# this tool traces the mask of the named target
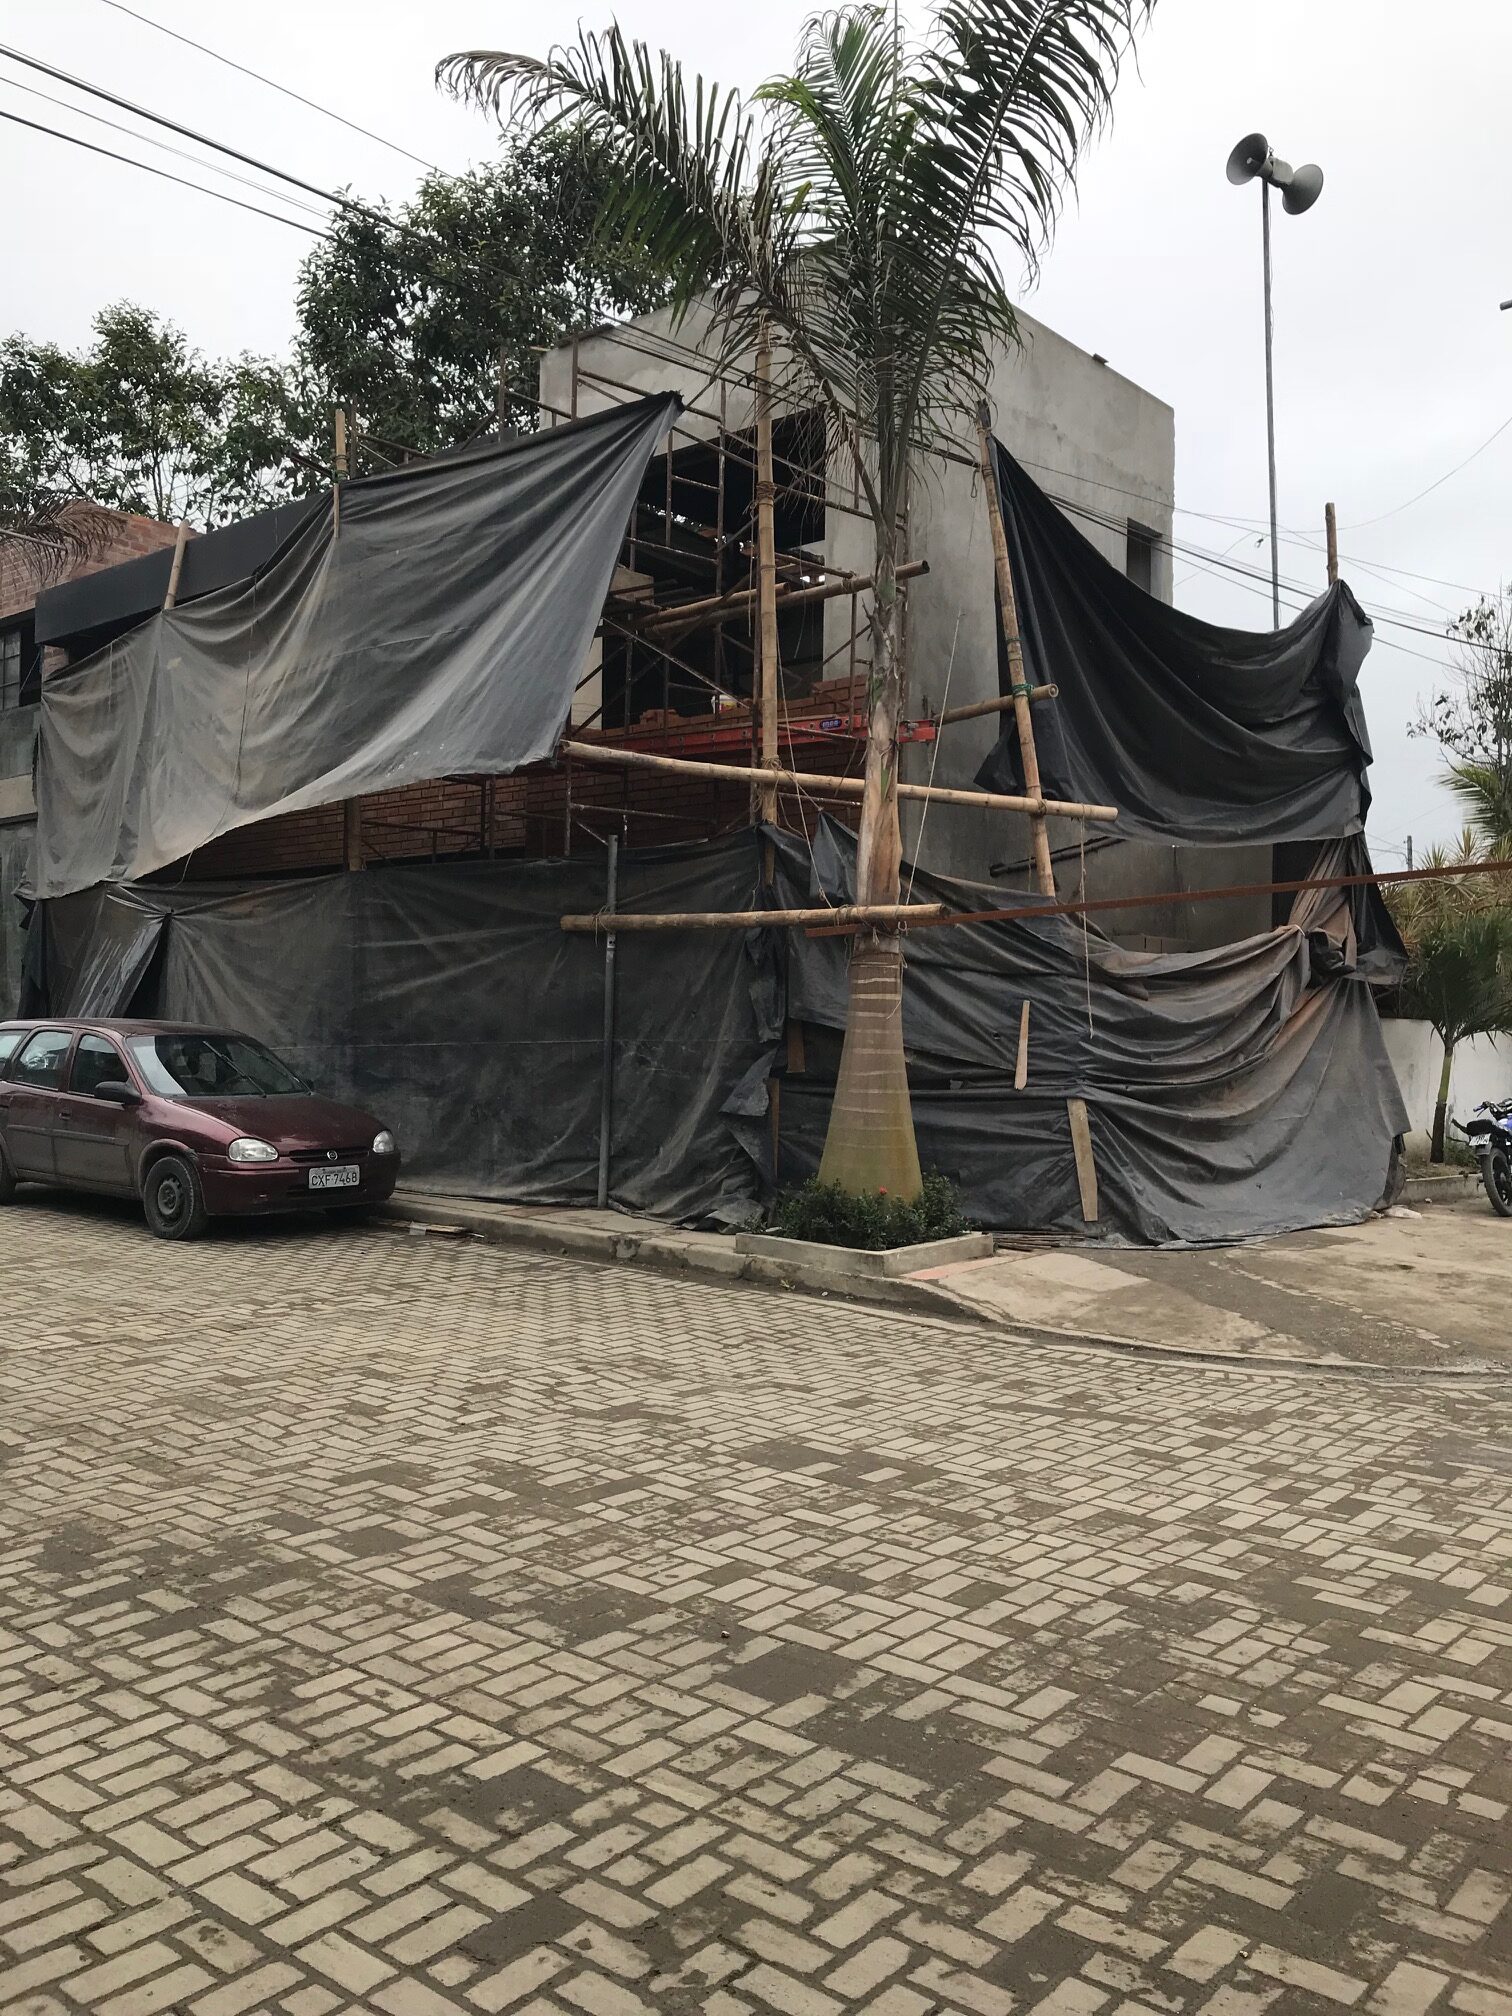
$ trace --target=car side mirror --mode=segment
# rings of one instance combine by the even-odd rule
[[[96,1099],[115,1104],[124,1108],[139,1105],[142,1101],[142,1095],[134,1086],[125,1081],[115,1080],[106,1080],[95,1086],[93,1095]]]

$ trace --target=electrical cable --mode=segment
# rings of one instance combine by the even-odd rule
[[[0,110],[0,118],[60,140],[232,205],[238,208],[283,224],[313,237],[333,242],[331,234],[296,220],[245,202],[238,198],[102,147],[81,138],[24,118],[17,114]]]
[[[197,131],[8,45],[0,44],[0,55],[14,61],[192,141],[300,189],[337,208],[352,211],[396,232],[424,239],[414,228],[357,198],[324,189],[292,173]]]
[[[1474,461],[1512,426],[1512,415],[1509,415],[1477,448],[1442,476],[1402,504],[1389,511],[1363,521],[1358,521],[1342,529],[1351,531],[1378,524],[1402,513],[1441,487]]]
[[[442,173],[437,165],[324,105],[211,48],[124,4],[122,0],[102,0],[102,3],[264,85],[433,172]]]
[[[10,77],[0,76],[0,84],[26,94],[144,144],[149,145],[210,172],[329,222],[329,212],[301,198],[287,195],[275,188],[150,135]]]

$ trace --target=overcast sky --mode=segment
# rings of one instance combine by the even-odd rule
[[[1223,162],[1240,135],[1260,128],[1287,160],[1320,162],[1328,185],[1311,214],[1275,219],[1279,486],[1283,580],[1321,587],[1323,503],[1337,501],[1346,576],[1378,621],[1363,686],[1377,754],[1371,836],[1382,865],[1458,827],[1430,747],[1405,735],[1419,695],[1433,686],[1445,619],[1512,571],[1508,513],[1512,428],[1432,494],[1412,503],[1512,416],[1512,269],[1512,176],[1504,139],[1512,22],[1508,0],[1447,0],[1430,25],[1410,0],[1163,0],[1119,91],[1114,127],[1090,157],[1037,289],[1023,297],[1031,312],[1172,403],[1177,413],[1177,542],[1203,551],[1176,558],[1177,601],[1217,621],[1268,628],[1269,589],[1211,572],[1214,553],[1264,570],[1266,498],[1258,192],[1227,185]],[[99,306],[127,297],[170,316],[207,352],[282,352],[292,336],[292,284],[307,241],[295,232],[0,121],[0,327],[80,345]],[[136,10],[286,83],[448,170],[488,157],[495,138],[480,116],[439,98],[430,79],[438,57],[468,46],[542,50],[578,8],[493,0],[130,0]],[[5,0],[0,39],[325,186],[402,199],[422,170],[415,164],[95,0]],[[688,0],[621,0],[621,24],[724,82],[750,86],[786,62],[808,4],[774,0],[757,9]],[[0,109],[68,130],[259,203],[264,198],[5,85]],[[0,75],[70,98],[69,90],[0,60]],[[583,0],[583,20],[600,25],[612,10]]]

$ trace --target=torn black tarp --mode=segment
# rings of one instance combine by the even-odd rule
[[[994,445],[1027,681],[1058,685],[1058,699],[1034,706],[1034,733],[1041,778],[1048,796],[1117,805],[1119,839],[1217,845],[1342,838],[1362,832],[1368,803],[1369,738],[1356,680],[1371,640],[1371,623],[1343,582],[1327,590],[1280,632],[1226,630],[1179,611],[1138,588],[1096,551],[1000,445]],[[979,786],[1008,793],[1024,789],[1012,719],[977,775]]]
[[[644,468],[681,402],[666,394],[500,445],[492,442],[348,484],[254,577],[152,618],[125,638],[43,683],[36,777],[38,824],[32,893],[45,898],[146,876],[183,858],[219,834],[269,817],[459,772],[504,773],[552,754],[582,671]]]

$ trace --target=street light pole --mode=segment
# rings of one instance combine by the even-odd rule
[[[1258,178],[1261,184],[1268,481],[1272,587],[1273,627],[1280,629],[1279,542],[1273,354],[1273,321],[1270,190],[1273,185],[1282,191],[1283,206],[1289,214],[1301,214],[1314,205],[1323,185],[1322,170],[1310,164],[1297,169],[1277,158],[1264,134],[1252,133],[1240,141],[1231,152],[1227,165],[1228,180],[1236,186]]]
[[[1263,269],[1269,506],[1273,613],[1273,628],[1280,629],[1278,510],[1274,395],[1272,283],[1270,204],[1270,182],[1261,179],[1262,213]]]

